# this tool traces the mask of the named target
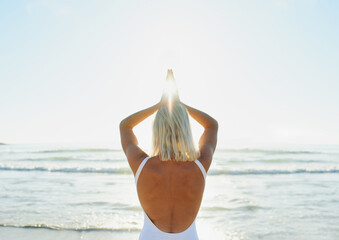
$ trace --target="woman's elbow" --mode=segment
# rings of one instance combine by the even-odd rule
[[[120,131],[126,127],[125,125],[126,125],[124,120],[122,120],[119,125],[119,127]]]
[[[216,129],[218,129],[219,125],[217,120],[214,119],[214,124]]]
[[[217,131],[219,126],[218,121],[214,119],[213,128]]]
[[[130,128],[130,127],[127,121],[125,120],[127,119],[123,119],[120,123],[119,126],[120,130],[121,130],[125,129]]]
[[[218,125],[219,125],[217,121],[218,120],[213,119],[212,120],[208,125],[206,128],[218,130]]]

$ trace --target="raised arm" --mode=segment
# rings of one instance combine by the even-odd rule
[[[144,158],[148,156],[138,145],[138,141],[133,131],[133,128],[145,119],[154,113],[161,106],[161,102],[150,107],[137,112],[127,117],[120,122],[120,128],[121,144],[124,152],[128,160],[130,167],[135,175],[138,165],[139,167],[140,161]]]
[[[218,122],[213,118],[207,114],[201,111],[184,104],[184,105],[188,111],[188,112],[192,118],[196,120],[198,123],[204,127],[204,131],[201,137],[200,136],[199,144],[200,158],[199,158],[206,169],[207,170],[208,170],[211,163],[212,159],[217,143]]]

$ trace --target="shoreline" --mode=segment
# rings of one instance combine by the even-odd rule
[[[53,239],[59,239],[76,240],[81,239],[96,240],[117,239],[122,240],[126,240],[137,239],[139,235],[139,231],[132,230],[132,231],[100,229],[92,229],[74,230],[54,229],[46,227],[27,227],[5,226],[0,226],[0,239],[30,240],[42,239],[46,240]]]

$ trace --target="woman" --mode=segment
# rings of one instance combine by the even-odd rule
[[[153,106],[135,113],[121,121],[120,125],[121,143],[135,178],[138,196],[144,212],[144,225],[138,240],[160,240],[173,239],[198,240],[195,221],[202,200],[205,183],[205,176],[210,166],[217,142],[218,122],[205,113],[184,104],[180,101],[178,96],[167,96],[163,95],[161,101]],[[133,128],[142,121],[154,113],[157,111],[153,124],[152,152],[150,156],[138,147],[138,141],[133,132]],[[195,150],[188,114],[204,127],[204,131],[199,141],[199,150]],[[168,70],[168,76],[172,74],[172,70]]]

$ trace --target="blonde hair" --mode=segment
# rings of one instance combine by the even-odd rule
[[[155,118],[153,122],[153,130],[152,139],[151,156],[159,155],[160,160],[163,161],[173,160],[180,161],[194,161],[199,157],[199,153],[196,149],[193,139],[188,113],[185,107],[180,103],[174,103],[170,112],[167,105],[161,106],[157,112]]]

